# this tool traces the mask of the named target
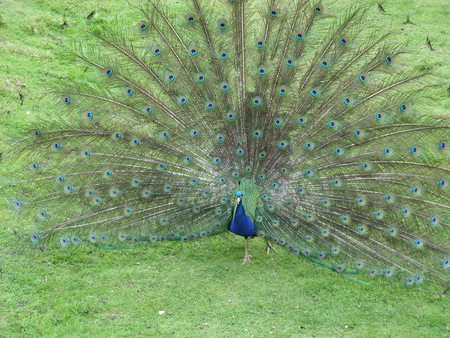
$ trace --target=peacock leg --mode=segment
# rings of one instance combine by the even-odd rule
[[[276,249],[272,246],[267,238],[264,240],[266,240],[266,244],[265,251],[268,256],[271,250],[273,251],[276,251]]]
[[[244,248],[244,256],[241,260],[243,261],[243,263],[249,262],[251,257],[248,253],[248,237],[245,237]]]

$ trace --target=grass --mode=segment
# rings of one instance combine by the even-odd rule
[[[332,272],[280,250],[268,257],[263,253],[263,242],[258,239],[251,241],[252,263],[241,265],[242,238],[227,234],[188,243],[163,243],[138,249],[122,250],[101,250],[91,247],[68,250],[51,250],[43,253],[18,244],[12,230],[25,225],[26,220],[17,220],[11,212],[0,212],[0,337],[31,336],[186,336],[380,336],[404,337],[413,336],[439,337],[449,335],[448,298],[428,285],[413,289],[385,280],[374,280],[367,286],[351,282]],[[84,72],[64,51],[64,43],[76,40],[91,20],[107,20],[117,14],[131,25],[141,19],[122,1],[101,2],[97,1],[7,0],[0,3],[0,40],[2,44],[0,59],[0,101],[1,149],[7,146],[6,136],[23,134],[27,123],[44,116],[56,113],[42,88],[51,88],[55,79],[71,80]],[[444,62],[448,52],[448,40],[444,23],[450,7],[445,0],[419,1],[400,0],[383,4],[386,16],[371,10],[368,23],[375,27],[386,26],[413,54],[403,60],[417,66],[426,63],[436,67],[435,87],[428,93],[424,113],[440,115],[449,110],[446,82],[450,74]],[[20,164],[7,166],[0,162],[2,172],[6,173]],[[435,50],[431,51],[425,42],[428,35]],[[407,13],[416,25],[404,24]],[[85,19],[95,9],[95,19]],[[2,201],[0,207],[6,210],[6,201]],[[6,191],[6,198],[14,193]]]

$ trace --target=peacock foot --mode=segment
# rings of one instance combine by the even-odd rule
[[[250,262],[251,260],[251,255],[246,255],[241,259],[243,262],[244,265],[246,262]]]
[[[266,244],[265,251],[268,256],[270,252],[270,251],[274,251],[275,252],[276,250],[267,240]]]

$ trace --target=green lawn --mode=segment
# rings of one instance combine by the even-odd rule
[[[405,288],[403,284],[381,279],[373,280],[366,286],[341,278],[337,274],[280,249],[267,258],[263,251],[264,243],[258,239],[251,240],[250,245],[253,261],[242,266],[243,240],[237,236],[226,234],[186,243],[177,242],[163,243],[127,250],[103,250],[91,247],[41,252],[30,248],[17,241],[13,230],[25,227],[28,221],[9,211],[8,202],[15,194],[9,189],[3,189],[0,203],[0,240],[0,337],[31,336],[167,336],[348,336],[439,337],[450,335],[449,300],[440,290],[426,285],[420,288]],[[109,1],[3,0],[0,4],[0,153],[8,144],[8,139],[24,132],[26,125],[35,119],[57,113],[44,88],[50,88],[57,79],[67,81],[80,76],[84,70],[65,51],[64,43],[76,42],[84,29],[94,21],[106,21],[118,16],[130,27],[140,19],[124,1]],[[427,64],[435,67],[434,85],[421,107],[424,113],[440,116],[448,115],[450,107],[447,91],[450,72],[448,65],[449,45],[446,22],[450,8],[446,0],[397,0],[383,3],[386,14],[379,12],[375,3],[369,13],[367,24],[374,28],[383,27],[394,33],[399,43],[407,43],[407,51],[412,54],[401,59],[415,68]],[[0,174],[7,174],[23,165],[0,162]],[[404,24],[408,13],[413,24]],[[425,43],[428,35],[434,51]],[[92,11],[96,12],[90,20],[86,18]]]

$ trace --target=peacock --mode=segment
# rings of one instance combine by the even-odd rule
[[[248,243],[251,238],[265,239],[267,255],[277,245],[304,259],[320,265],[352,280],[357,273],[371,277],[382,276],[414,286],[426,281],[448,285],[449,249],[448,139],[450,126],[420,111],[420,98],[430,85],[428,67],[408,69],[400,61],[405,49],[386,34],[364,30],[367,5],[352,5],[337,15],[320,3],[307,1],[187,0],[175,12],[169,2],[149,0],[136,7],[143,20],[126,30],[120,23],[91,26],[88,39],[74,44],[75,56],[87,69],[83,78],[53,87],[50,95],[58,108],[31,126],[28,134],[15,140],[4,154],[5,160],[25,159],[28,165],[12,174],[8,184],[15,194],[9,202],[12,212],[31,221],[19,231],[30,245],[42,249],[53,246],[69,248],[91,244],[99,248],[125,248],[172,240],[189,241],[229,231],[244,238],[244,263],[250,261]]]

